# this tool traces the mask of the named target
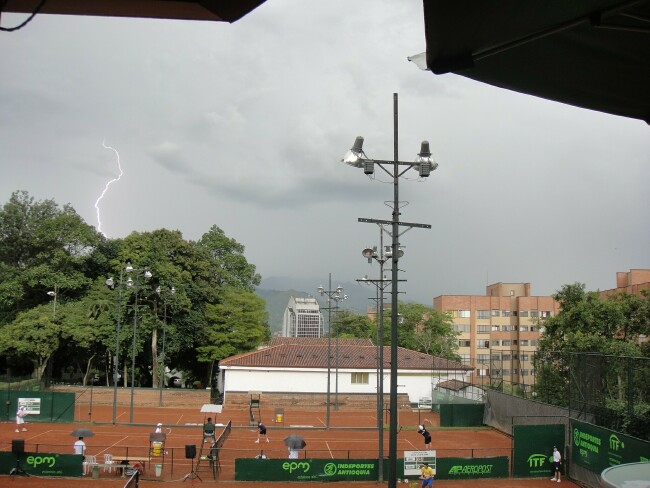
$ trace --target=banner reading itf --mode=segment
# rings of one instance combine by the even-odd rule
[[[650,460],[650,443],[603,428],[576,420],[571,420],[572,448],[572,461],[596,473],[600,473],[606,468],[621,464],[636,462],[646,462]]]

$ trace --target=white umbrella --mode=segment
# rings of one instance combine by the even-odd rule
[[[203,404],[200,410],[201,413],[221,413],[222,411],[222,405],[210,404]]]

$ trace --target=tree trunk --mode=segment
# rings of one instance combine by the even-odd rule
[[[90,369],[92,364],[92,360],[93,360],[96,354],[95,352],[88,360],[86,366],[86,370],[84,374],[83,382],[83,386],[87,386],[88,378],[88,377],[90,373]]]

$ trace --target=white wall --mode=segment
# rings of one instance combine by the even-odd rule
[[[248,368],[227,367],[223,368],[225,375],[224,393],[231,391],[292,392],[299,393],[327,393],[327,369],[267,369],[259,370]],[[420,397],[432,397],[432,388],[436,386],[438,382],[453,379],[466,380],[466,374],[452,372],[448,375],[436,374],[432,379],[431,371],[403,371],[398,374],[398,393],[408,393],[410,402],[417,402]],[[338,393],[376,394],[377,390],[376,371],[338,369]],[[365,384],[352,384],[351,377],[353,372],[368,372],[369,382]],[[330,393],[336,392],[336,369],[331,367],[330,382]],[[388,394],[390,390],[390,370],[384,370],[384,393]]]

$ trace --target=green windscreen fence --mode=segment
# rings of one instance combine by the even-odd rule
[[[457,403],[455,404],[440,404],[440,427],[476,427],[483,426],[484,403]]]
[[[26,406],[28,415],[25,418],[26,422],[61,422],[65,423],[74,421],[75,402],[75,394],[67,392],[11,391],[0,391],[0,407],[2,420],[9,421],[15,420],[16,412],[20,403]]]
[[[553,447],[556,446],[562,455],[563,463],[566,458],[564,450],[565,434],[565,426],[561,424],[547,424],[545,425],[513,425],[513,432],[514,447],[513,470],[514,477],[534,477],[551,476]]]

